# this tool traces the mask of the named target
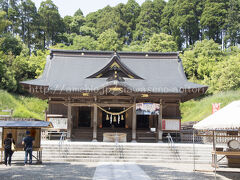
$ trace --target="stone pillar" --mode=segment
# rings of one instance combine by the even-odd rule
[[[136,104],[134,104],[132,114],[132,142],[136,142],[136,124],[137,126],[136,121]]]
[[[72,132],[72,108],[70,103],[68,103],[68,119],[67,123],[68,121],[67,126],[67,139],[70,140],[71,140]]]
[[[93,120],[93,140],[91,140],[96,142],[97,140],[97,106],[98,105],[94,104],[94,108],[92,109],[94,109]]]
[[[160,113],[159,111],[158,122],[158,126],[157,131],[158,135],[157,136],[158,139],[157,140],[158,142],[162,142],[162,133],[163,135],[162,126],[162,116],[163,112],[162,114],[163,108],[162,98],[160,101],[160,111],[159,109]]]

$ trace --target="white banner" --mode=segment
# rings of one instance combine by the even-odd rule
[[[137,103],[136,106],[136,114],[139,115],[159,115],[160,105],[155,103]]]

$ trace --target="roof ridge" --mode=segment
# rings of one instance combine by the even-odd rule
[[[107,51],[89,50],[72,50],[54,49],[50,49],[52,55],[55,54],[69,54],[71,53],[83,55],[111,55],[115,54],[120,55],[127,55],[134,56],[134,55],[138,56],[138,55],[142,56],[146,56],[146,57],[150,55],[151,56],[157,56],[168,55],[172,55],[179,56],[179,52],[140,52],[132,51],[134,52],[124,51]]]

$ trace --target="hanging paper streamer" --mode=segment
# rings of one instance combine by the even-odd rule
[[[122,114],[121,116],[121,120],[124,120],[124,116]]]
[[[118,124],[120,124],[120,115],[118,115]]]
[[[116,117],[115,115],[113,121],[113,122],[117,122]]]
[[[110,117],[110,124],[112,124],[112,114]]]

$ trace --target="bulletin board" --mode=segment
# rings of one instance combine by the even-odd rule
[[[12,133],[12,135],[16,145],[16,148],[24,148],[24,145],[22,145],[23,138],[27,136],[26,133],[26,131],[30,131],[30,136],[34,138],[34,142],[33,147],[36,148],[40,148],[41,134],[41,129],[39,128],[3,128],[2,139],[2,146],[3,148],[4,139],[6,139],[8,133]]]

